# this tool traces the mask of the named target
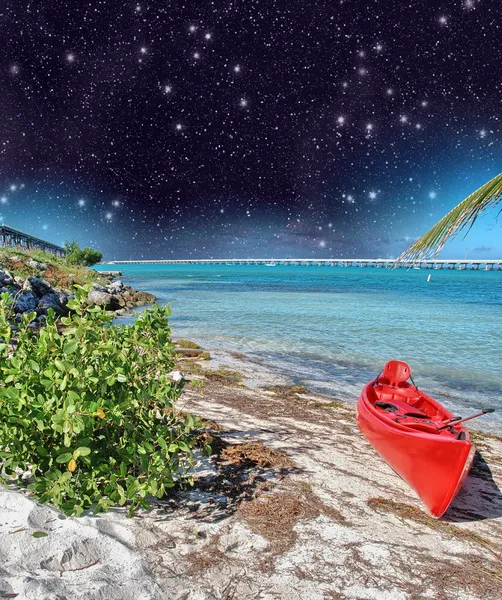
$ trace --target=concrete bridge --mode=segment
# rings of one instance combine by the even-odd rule
[[[246,265],[279,266],[313,266],[346,267],[400,268],[411,269],[427,269],[464,270],[468,269],[477,270],[502,270],[502,259],[489,260],[469,259],[460,259],[440,260],[436,259],[410,262],[399,262],[393,259],[322,259],[280,258],[272,258],[268,259],[196,259],[174,260],[152,260],[112,261],[103,264],[123,265],[130,264],[164,264],[187,265]]]
[[[17,247],[21,249],[39,249],[56,255],[61,257],[65,255],[65,250],[61,247],[29,234],[17,229],[8,226],[4,224],[0,224],[0,246]]]

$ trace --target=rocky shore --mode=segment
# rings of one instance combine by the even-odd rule
[[[64,316],[68,314],[67,302],[75,297],[70,290],[52,284],[44,278],[45,273],[51,270],[47,264],[32,259],[26,260],[18,256],[11,256],[3,260],[4,265],[0,265],[0,293],[8,292],[13,300],[13,310],[18,319],[24,313],[36,312],[38,324],[45,321],[48,310],[52,309],[57,316]],[[117,314],[124,314],[133,308],[153,303],[156,297],[148,292],[135,290],[131,286],[125,285],[119,280],[111,281],[115,275],[113,272],[108,274],[99,274],[101,283],[93,283],[87,299],[89,305],[98,305]],[[67,279],[68,286],[79,282],[70,275]],[[30,271],[36,274],[23,276],[14,273]]]

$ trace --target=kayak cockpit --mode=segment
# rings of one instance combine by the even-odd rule
[[[442,426],[452,415],[434,400],[422,392],[414,385],[407,381],[411,376],[409,366],[401,361],[389,361],[382,372],[368,388],[368,399],[378,417],[385,421],[417,431],[457,439],[465,439],[465,428],[452,426],[444,428]]]

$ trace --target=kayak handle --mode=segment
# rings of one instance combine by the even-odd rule
[[[489,414],[495,412],[495,408],[486,408],[475,414],[464,418],[460,417],[453,417],[447,420],[440,423],[441,426],[437,429],[439,431],[448,427],[453,423],[458,424],[476,418],[485,414]]]

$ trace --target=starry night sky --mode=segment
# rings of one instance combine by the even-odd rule
[[[1,57],[0,62],[0,220],[56,243],[71,239],[100,248],[107,259],[211,257],[394,257],[468,194],[501,171],[502,69],[501,65],[502,13],[499,0],[411,1],[236,0],[146,1],[5,0],[0,6]],[[442,256],[493,258],[502,256],[502,225],[489,213],[466,238],[448,245]]]

